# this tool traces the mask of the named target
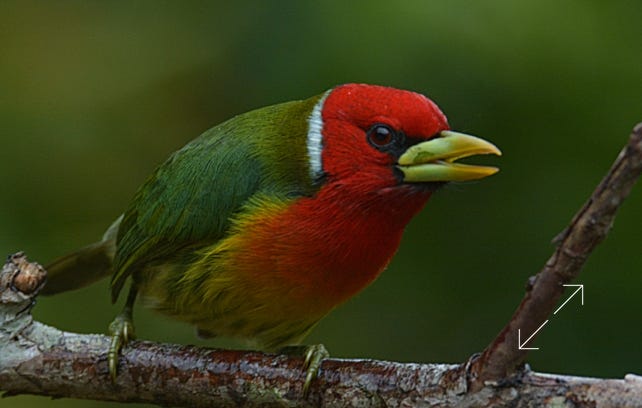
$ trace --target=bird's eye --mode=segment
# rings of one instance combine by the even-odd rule
[[[393,129],[387,125],[383,124],[374,124],[367,132],[368,141],[375,147],[380,148],[385,147],[389,145],[394,142],[397,137],[397,133]]]

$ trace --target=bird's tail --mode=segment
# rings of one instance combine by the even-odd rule
[[[79,250],[61,257],[55,260],[45,267],[47,271],[47,282],[41,293],[45,295],[51,295],[63,292],[82,288],[110,275],[112,271],[112,267],[116,246],[116,238],[122,215],[109,228],[104,235],[102,240],[84,247]]]

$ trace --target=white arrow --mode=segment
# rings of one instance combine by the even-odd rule
[[[585,304],[584,303],[584,289],[583,291],[584,285],[582,284],[563,284],[564,287],[572,287],[574,286],[578,288],[567,298],[568,299],[554,311],[554,315],[561,309],[570,301],[573,296],[579,292],[581,292],[581,305]]]
[[[518,349],[521,350],[539,350],[539,348],[531,347],[523,347],[547,324],[549,320],[546,320],[536,329],[534,333],[523,342],[521,340],[521,329],[518,329]]]

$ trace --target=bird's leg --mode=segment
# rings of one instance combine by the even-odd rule
[[[304,369],[306,372],[306,376],[303,388],[303,396],[307,397],[312,382],[317,378],[319,369],[323,360],[329,357],[329,353],[326,349],[324,345],[320,344],[314,345],[299,345],[287,346],[280,350],[281,353],[289,355],[302,356],[304,357]]]
[[[117,374],[118,360],[121,350],[130,340],[134,339],[133,308],[137,294],[137,289],[134,283],[130,288],[124,308],[118,316],[113,320],[109,326],[109,333],[111,336],[111,341],[108,353],[109,372],[113,383],[116,381]]]

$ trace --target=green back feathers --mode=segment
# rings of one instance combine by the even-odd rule
[[[112,300],[116,299],[127,277],[153,264],[157,265],[186,255],[225,236],[231,224],[231,219],[253,195],[262,194],[292,198],[314,194],[317,188],[310,179],[306,140],[308,129],[308,118],[320,95],[306,100],[285,103],[255,110],[235,117],[209,130],[175,153],[153,173],[134,196],[119,228],[112,280]]]

